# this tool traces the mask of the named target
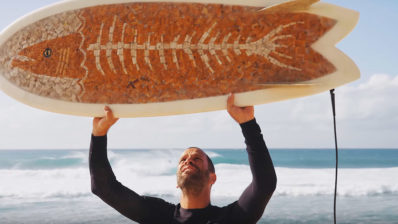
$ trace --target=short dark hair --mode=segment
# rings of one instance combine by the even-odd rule
[[[206,155],[208,162],[208,169],[211,173],[215,173],[215,168],[213,163],[209,156],[206,154]]]
[[[208,169],[211,173],[215,173],[215,168],[213,163],[211,159],[201,148],[197,147],[188,147],[190,148],[194,148],[202,151],[206,156],[208,163]]]

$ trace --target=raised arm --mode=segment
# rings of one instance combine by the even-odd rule
[[[262,135],[260,128],[255,119],[253,106],[245,107],[238,107],[234,105],[234,96],[233,94],[228,98],[227,109],[232,118],[239,123],[245,138],[251,171],[252,173],[252,181],[239,198],[238,205],[249,218],[250,216],[250,223],[256,223],[261,217],[267,204],[271,197],[276,187],[277,178],[272,161]]]
[[[151,219],[150,210],[157,210],[162,218],[162,213],[167,216],[169,208],[169,204],[160,199],[149,197],[141,196],[124,186],[119,182],[117,180],[111,168],[107,155],[107,133],[110,127],[117,122],[118,118],[114,117],[110,107],[105,107],[105,116],[101,118],[94,118],[93,123],[93,130],[91,140],[89,158],[89,164],[91,179],[91,188],[92,192],[123,215],[137,222],[147,222]]]

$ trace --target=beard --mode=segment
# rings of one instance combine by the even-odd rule
[[[209,180],[209,176],[210,172],[207,170],[201,170],[197,169],[196,172],[191,173],[183,175],[179,170],[177,173],[177,185],[181,190],[187,192],[185,193],[196,195],[200,194],[208,182]]]

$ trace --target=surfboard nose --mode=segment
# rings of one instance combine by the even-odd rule
[[[58,16],[31,15],[22,18],[2,31],[0,38],[0,63],[1,61],[0,69],[2,70],[1,74],[9,78],[13,70],[17,69],[12,67],[12,61],[15,59],[20,62],[26,62],[31,59],[31,55],[20,54],[23,50],[41,42],[44,42],[49,40],[66,36],[77,32],[82,25],[81,19],[79,17],[78,13],[73,11],[69,11],[56,15]],[[45,48],[39,50],[41,51],[36,53],[41,56],[45,53],[49,56],[50,51],[45,52]]]
[[[19,28],[18,23],[12,25],[1,33],[0,40],[0,76],[3,80],[0,82],[9,82],[18,86],[22,84],[28,85],[28,79],[33,73],[27,69],[31,67],[35,60],[35,58],[32,58],[24,49],[28,48],[46,37],[45,32],[44,30],[33,30],[29,28]],[[34,23],[36,28],[43,24],[40,22]]]
[[[68,99],[77,102],[82,89],[75,77],[59,77],[59,75],[68,72],[67,66],[76,62],[71,59],[81,60],[81,54],[78,50],[77,56],[71,54],[76,52],[76,47],[69,42],[65,38],[72,35],[78,35],[80,29],[83,25],[76,11],[68,11],[55,15],[39,15],[31,14],[20,19],[1,32],[0,37],[0,89],[12,96],[23,101],[26,96],[31,94],[47,98]],[[56,48],[46,45],[56,39],[59,39],[66,47]],[[57,59],[62,56],[62,60]]]
[[[10,79],[10,72],[12,65],[12,61],[13,61],[15,57],[11,52],[15,52],[23,48],[20,47],[14,46],[12,46],[12,40],[8,40],[7,42],[1,42],[1,38],[2,40],[5,34],[1,34],[0,37],[0,77]],[[27,59],[25,58],[20,58],[20,61],[27,61]]]

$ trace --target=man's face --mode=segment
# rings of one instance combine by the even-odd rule
[[[202,150],[195,148],[188,148],[182,155],[179,161],[177,172],[177,184],[182,190],[186,190],[192,193],[200,193],[206,185],[208,185],[209,180],[209,176],[208,163],[206,155]]]

